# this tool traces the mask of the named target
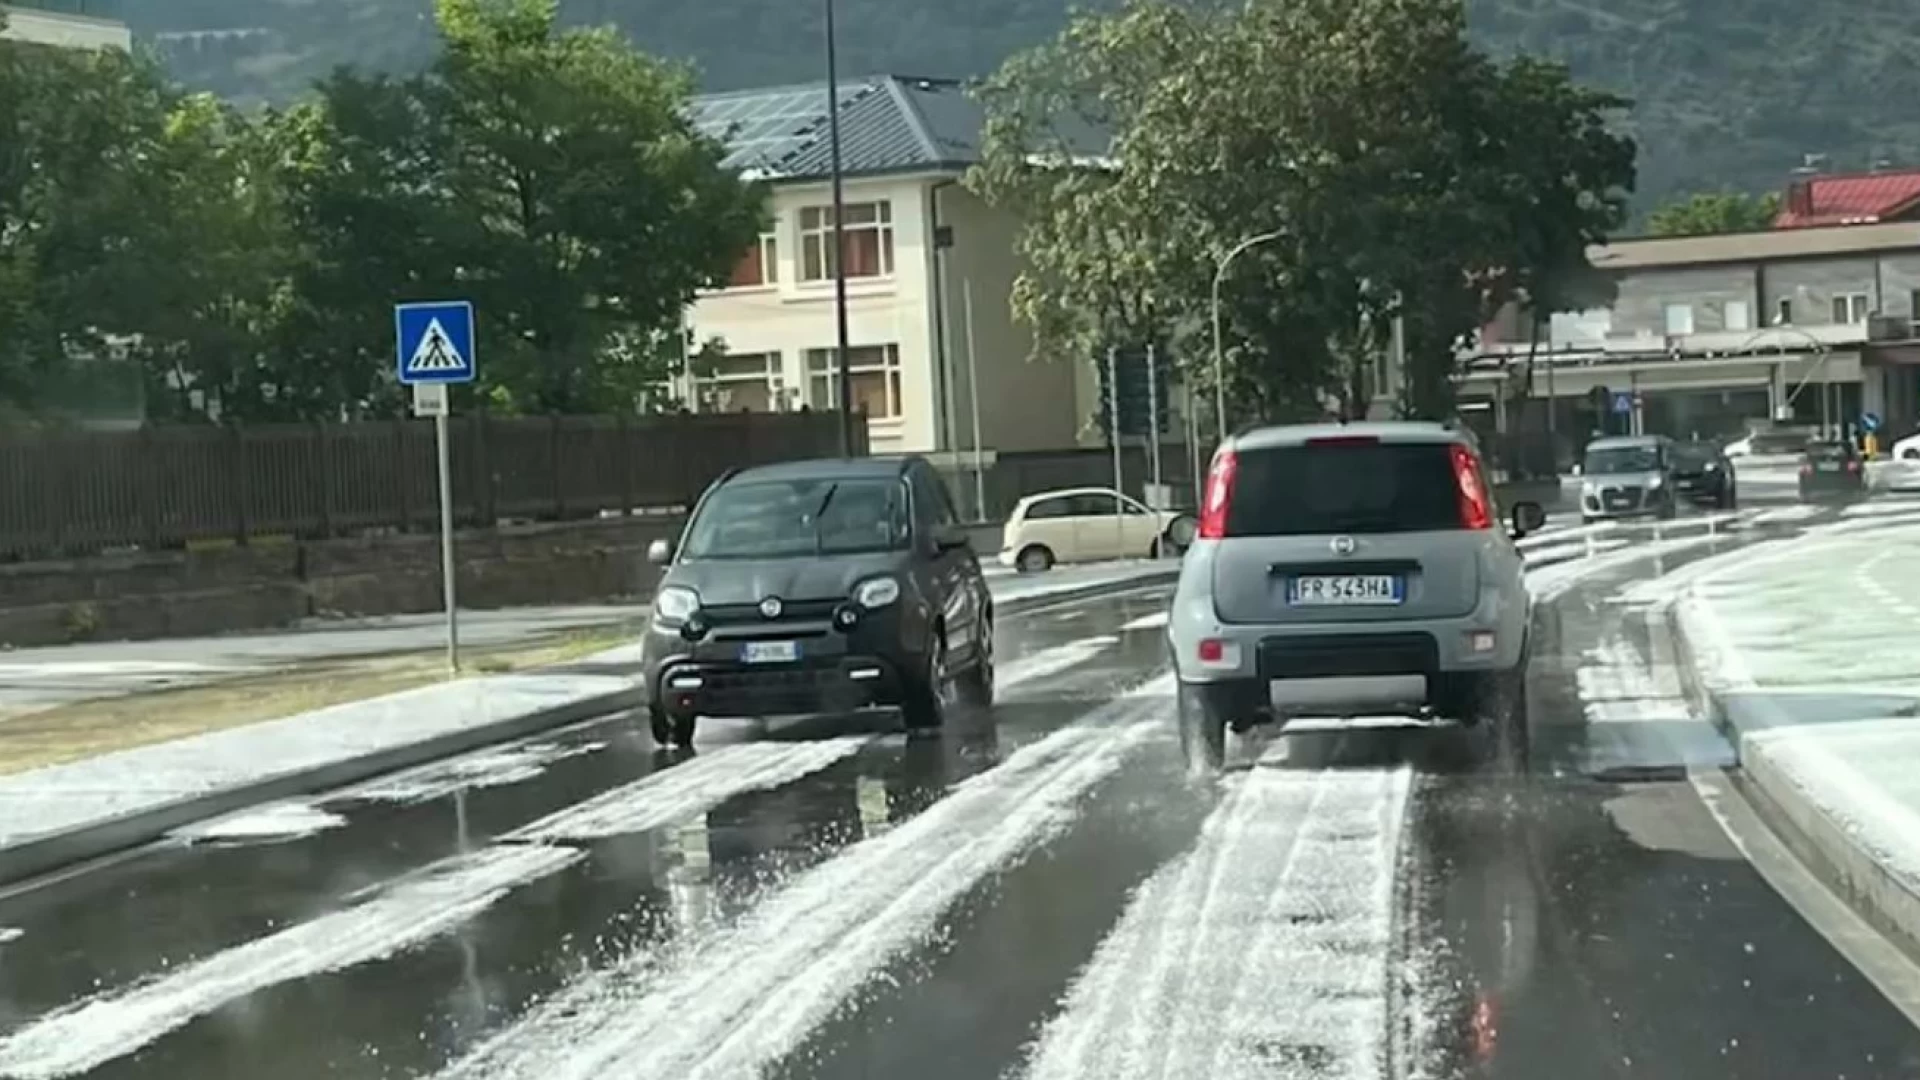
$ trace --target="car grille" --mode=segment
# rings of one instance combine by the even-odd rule
[[[843,601],[838,599],[784,601],[781,615],[775,619],[768,619],[761,613],[757,604],[734,604],[705,607],[701,610],[713,626],[763,625],[771,627],[798,622],[815,622],[830,618],[832,613]]]
[[[1611,510],[1626,509],[1638,509],[1642,504],[1646,490],[1640,486],[1609,485],[1601,488],[1600,499],[1602,508]]]
[[[700,695],[703,711],[716,715],[753,715],[814,712],[826,709],[853,708],[871,701],[874,695],[892,685],[891,675],[882,664],[883,679],[857,683],[845,678],[841,664],[826,666],[787,666],[760,668],[707,669]]]
[[[1322,636],[1310,638],[1269,638],[1262,641],[1257,654],[1261,678],[1317,678],[1429,673],[1439,670],[1438,646],[1430,633],[1394,633]]]

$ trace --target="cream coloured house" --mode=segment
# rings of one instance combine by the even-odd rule
[[[1015,218],[983,203],[958,183],[975,158],[983,115],[957,82],[884,76],[845,83],[841,89],[841,131],[853,397],[868,417],[872,452],[916,452],[967,464],[977,453],[990,465],[997,454],[1082,447],[1097,393],[1086,363],[1030,361],[1031,337],[1012,319],[1008,300],[1017,271]],[[702,410],[833,409],[837,403],[834,364],[836,330],[826,86],[819,85],[707,95],[695,101],[697,123],[732,147],[729,164],[771,185],[770,229],[737,266],[731,286],[702,295],[688,315],[696,339],[722,338],[728,353],[713,372],[679,389]]]
[[[5,29],[0,29],[0,39],[72,48],[115,49],[125,51],[131,49],[131,34],[126,24],[113,16],[118,7],[98,0],[27,0],[20,3],[0,3],[0,14],[4,14]]]

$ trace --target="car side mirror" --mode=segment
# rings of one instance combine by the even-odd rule
[[[933,533],[934,549],[941,554],[945,554],[960,550],[970,549],[970,540],[965,530],[955,525],[944,525],[936,528]]]
[[[1546,513],[1540,504],[1530,501],[1521,501],[1514,505],[1511,512],[1512,535],[1516,539],[1522,538],[1542,528],[1546,521]]]
[[[1581,463],[1574,463],[1571,467],[1571,475],[1578,477],[1579,476],[1583,475],[1583,469]]]
[[[671,561],[673,556],[673,544],[665,538],[656,538],[649,544],[646,554],[647,561],[654,566],[666,567]]]

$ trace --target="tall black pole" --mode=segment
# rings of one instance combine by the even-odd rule
[[[841,447],[844,456],[852,457],[854,450],[853,407],[850,374],[850,355],[844,237],[844,200],[838,94],[837,59],[834,0],[824,0],[829,118],[833,224],[831,236],[835,289],[835,308],[837,339],[838,405],[841,423]]]

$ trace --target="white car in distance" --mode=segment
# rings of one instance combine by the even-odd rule
[[[1019,500],[1004,527],[999,563],[1024,573],[1043,572],[1058,563],[1086,562],[1128,558],[1153,558],[1182,551],[1192,542],[1197,527],[1194,517],[1182,511],[1153,509],[1129,496],[1108,488],[1076,488],[1035,493]]]

